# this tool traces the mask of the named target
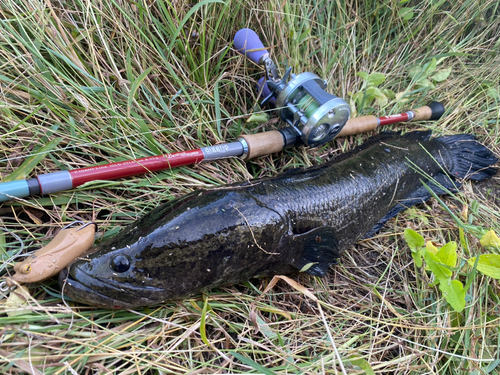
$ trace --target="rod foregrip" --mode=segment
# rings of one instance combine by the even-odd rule
[[[401,114],[386,116],[378,118],[374,116],[365,116],[349,119],[341,131],[339,132],[338,137],[346,136],[365,133],[375,130],[378,126],[407,121],[413,121],[438,120],[444,114],[445,110],[444,106],[438,102],[432,102],[427,105]]]
[[[259,64],[261,61],[262,56],[268,53],[260,39],[257,34],[253,30],[246,28],[240,30],[235,34],[234,41],[234,46],[237,51],[256,63]]]
[[[377,118],[374,116],[362,116],[364,117],[353,118],[348,120],[342,129],[336,137],[341,137],[358,134],[365,133],[375,130],[377,128],[378,124]]]
[[[246,144],[247,149],[245,157],[244,155],[244,160],[246,160],[282,151],[284,147],[284,139],[282,133],[276,130],[248,135],[243,135],[238,138],[239,140],[243,139]]]

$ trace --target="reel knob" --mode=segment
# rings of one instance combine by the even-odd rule
[[[253,30],[246,28],[240,30],[235,34],[234,41],[234,46],[238,52],[244,55],[251,60],[257,64],[261,64],[266,56],[269,57],[269,54],[257,34]]]

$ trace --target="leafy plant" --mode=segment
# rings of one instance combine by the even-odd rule
[[[424,259],[426,264],[425,270],[431,272],[434,277],[434,285],[438,285],[445,299],[455,311],[460,312],[465,308],[466,299],[465,297],[468,289],[472,283],[468,282],[465,287],[459,279],[457,264],[458,258],[456,242],[450,241],[440,248],[436,247],[432,241],[426,241],[423,236],[411,229],[405,229],[405,239],[412,252],[412,256],[417,267],[421,269]],[[487,253],[474,258],[466,259],[466,262],[471,268],[469,275],[474,274],[476,270],[487,276],[500,280],[500,254]],[[500,248],[500,239],[493,230],[490,230],[479,239],[482,246],[487,247]]]
[[[409,76],[415,83],[416,88],[426,88],[435,89],[435,84],[446,80],[450,76],[452,69],[451,67],[437,70],[438,65],[443,59],[438,60],[434,57],[432,60],[422,65],[414,65],[409,69],[408,74]]]
[[[362,110],[366,106],[370,106],[375,100],[379,107],[383,108],[388,104],[389,100],[395,98],[395,94],[392,90],[378,88],[378,86],[385,82],[385,75],[381,73],[375,72],[369,74],[365,72],[359,72],[355,74],[364,80],[363,84],[359,92],[352,94],[352,98],[355,102],[358,110]]]

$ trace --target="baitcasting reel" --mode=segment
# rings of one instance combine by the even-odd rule
[[[325,91],[326,82],[312,72],[306,72],[296,75],[291,73],[291,68],[287,69],[284,76],[280,77],[273,61],[258,36],[253,30],[245,28],[238,31],[235,36],[234,45],[237,50],[254,62],[265,67],[267,84],[261,79],[258,84],[264,85],[263,93],[266,97],[262,104],[275,98],[276,107],[279,111],[281,119],[291,126],[281,130],[284,140],[284,145],[287,149],[301,142],[310,147],[315,147],[326,143],[338,135],[350,117],[350,107],[344,100]]]

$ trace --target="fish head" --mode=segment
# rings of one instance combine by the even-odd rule
[[[272,220],[269,229],[273,233],[284,232],[285,224],[278,224],[278,215],[272,210],[255,204],[252,198],[222,190],[205,194],[197,192],[192,200],[183,199],[182,205],[159,207],[124,229],[114,237],[86,252],[60,274],[60,283],[63,294],[76,301],[95,306],[117,308],[129,308],[152,305],[186,298],[210,288],[248,278],[257,273],[265,264],[259,259],[272,256],[256,248],[254,236],[261,236],[263,220]],[[264,242],[271,248],[276,248],[280,236],[265,236]],[[269,216],[276,217],[274,222]]]
[[[208,198],[198,192],[188,196],[157,208],[124,229],[116,235],[84,253],[69,265],[60,273],[59,280],[63,295],[69,297],[75,301],[95,306],[115,308],[129,308],[152,305],[187,297],[198,285],[215,276],[211,273],[200,279],[197,267],[213,270],[220,264],[218,257],[210,257],[211,251],[219,247],[218,241],[207,241],[208,237],[217,237],[222,228],[234,221],[236,213],[229,216],[223,211],[224,203],[220,201],[219,194],[212,193]],[[224,219],[214,220],[214,217],[225,215]]]
[[[109,241],[91,249],[73,262],[58,275],[63,295],[67,296],[76,301],[99,307],[113,308],[117,309],[151,305],[159,302],[158,295],[165,292],[164,288],[157,288],[152,286],[144,269],[137,268],[138,256],[136,246],[126,246],[122,248],[108,247]]]

